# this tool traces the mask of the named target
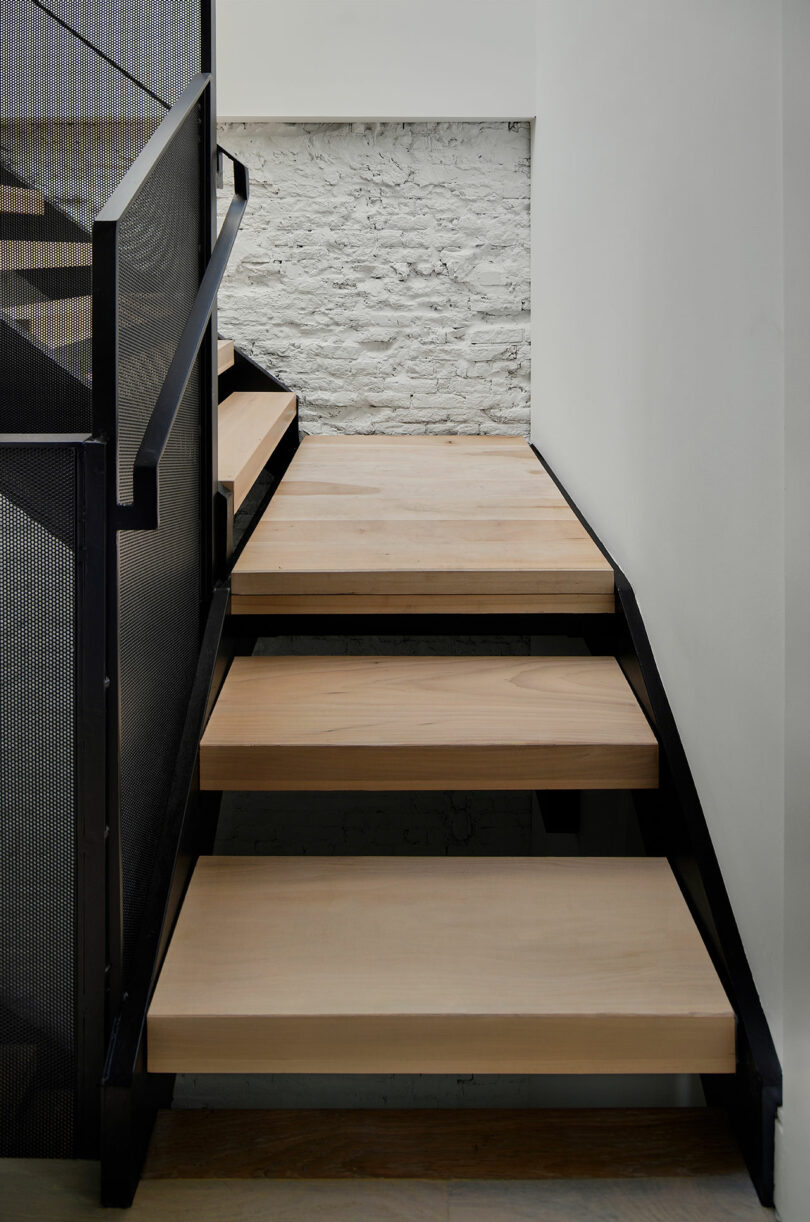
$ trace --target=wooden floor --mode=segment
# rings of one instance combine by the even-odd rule
[[[735,1071],[735,1018],[666,861],[652,858],[201,857],[190,884],[148,1016],[148,1067],[153,1072],[434,1073],[724,1073]]]
[[[598,1178],[685,1177],[731,1174],[741,1169],[741,1156],[724,1113],[707,1108],[493,1109],[470,1107],[418,1109],[228,1110],[187,1109],[160,1112],[151,1143],[144,1177],[162,1179],[352,1179],[513,1180]]]
[[[524,1181],[324,1180],[282,1181],[263,1179],[239,1180],[146,1180],[141,1183],[131,1210],[102,1209],[98,1203],[98,1167],[95,1163],[48,1160],[0,1160],[0,1202],[8,1222],[219,1222],[464,1222],[764,1222],[775,1214],[759,1206],[746,1172],[679,1178]]]
[[[220,790],[269,790],[592,789],[656,787],[658,778],[656,739],[616,661],[608,657],[377,657],[345,656],[311,657],[237,657],[228,675],[202,739],[200,761],[202,788]]]
[[[305,439],[259,525],[235,567],[232,582],[234,612],[391,612],[610,611],[613,607],[613,571],[524,440],[517,437],[455,437],[318,436]]]

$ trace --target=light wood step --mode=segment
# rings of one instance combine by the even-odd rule
[[[237,391],[228,396],[219,406],[218,441],[218,477],[220,482],[232,491],[234,512],[238,508],[295,417],[297,396],[289,392],[271,392]]]
[[[234,343],[230,340],[218,339],[218,374],[222,374],[226,370],[234,365],[235,356],[234,351]]]
[[[47,300],[6,308],[5,313],[43,344],[53,349],[92,338],[92,296],[76,298]]]
[[[233,613],[347,612],[571,611],[608,612],[613,609],[614,572],[523,438],[515,437],[443,437],[324,436],[304,439],[261,521],[233,570]]]
[[[204,734],[200,754],[201,786],[213,790],[359,790],[648,788],[657,786],[657,741],[615,659],[607,657],[276,657],[235,658]]]
[[[88,242],[5,240],[0,242],[0,272],[12,272],[53,268],[78,267],[90,266],[92,261],[92,244]]]
[[[735,1017],[665,859],[646,858],[201,857],[183,906],[148,1015],[148,1069],[153,1072],[484,1073],[733,1073],[735,1066]]]
[[[0,213],[13,214],[44,215],[45,209],[45,198],[43,192],[36,189],[0,184]]]

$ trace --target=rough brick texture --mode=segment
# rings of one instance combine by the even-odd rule
[[[303,429],[310,432],[453,433],[529,433],[529,191],[530,133],[527,123],[221,124],[219,141],[248,165],[251,177],[251,202],[219,299],[219,328],[299,393]]]

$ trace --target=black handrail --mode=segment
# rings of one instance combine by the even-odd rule
[[[217,152],[228,157],[234,165],[234,194],[202,278],[197,294],[143,436],[133,465],[133,498],[130,504],[117,504],[117,528],[129,530],[157,529],[159,525],[159,465],[208,326],[222,279],[247,205],[249,190],[247,167],[220,147]],[[176,134],[211,83],[211,74],[201,74],[194,78],[160,125],[96,219],[93,232],[95,268],[97,245],[103,260],[114,260],[116,227],[138,194],[154,167],[170,146]]]
[[[247,205],[249,189],[247,167],[232,157],[234,168],[234,195],[223,223],[186,324],[137,453],[133,469],[133,499],[131,505],[118,505],[118,529],[156,529],[159,525],[159,464],[167,443],[216,301],[218,291]]]

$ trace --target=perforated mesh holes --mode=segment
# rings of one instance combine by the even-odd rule
[[[43,1154],[62,1157],[72,1153],[75,1073],[74,986],[75,896],[74,718],[75,452],[68,448],[16,448],[0,445],[0,810],[0,1082],[0,1156]]]
[[[46,200],[44,215],[0,212],[0,240],[30,245],[5,248],[0,283],[0,432],[89,431],[92,426],[91,397],[92,342],[91,313],[92,271],[87,259],[93,221],[166,113],[200,67],[200,1],[177,0],[161,5],[145,0],[46,0],[55,17],[29,0],[0,0],[0,113],[3,119],[0,184],[39,190]],[[82,43],[79,34],[99,50]]]
[[[124,954],[125,981],[137,937],[198,655],[200,634],[201,474],[201,378],[193,372],[160,465],[160,528],[156,531],[124,532],[119,536],[121,745],[121,837],[123,868]],[[119,309],[131,322],[121,333],[119,355],[119,501],[130,500],[134,458],[198,289],[200,225],[198,113],[191,113],[165,156],[158,163],[119,226]]]

